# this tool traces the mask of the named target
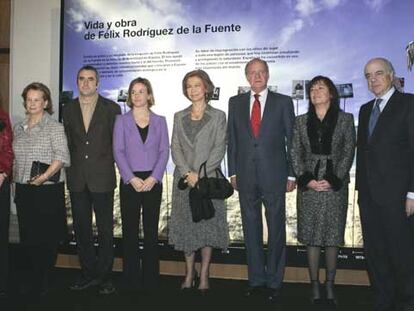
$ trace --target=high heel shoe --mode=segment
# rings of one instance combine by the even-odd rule
[[[207,286],[202,288],[198,288],[198,293],[199,291],[200,296],[207,296],[209,293],[210,291],[209,280],[207,275],[207,281],[205,285],[207,285]],[[200,277],[199,286],[201,283],[201,279]]]
[[[192,278],[190,286],[185,286],[185,282],[184,281],[181,285],[181,291],[184,292],[188,292],[195,288],[197,286],[198,282],[198,274],[199,273],[195,272]]]

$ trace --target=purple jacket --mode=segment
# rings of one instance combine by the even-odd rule
[[[113,150],[115,161],[119,169],[123,182],[128,183],[134,176],[133,172],[138,171],[152,171],[152,176],[161,182],[167,163],[169,155],[169,146],[168,131],[165,117],[150,112],[150,117],[148,135],[145,144],[142,140],[138,130],[131,110],[126,114],[117,116],[114,127],[113,136]]]

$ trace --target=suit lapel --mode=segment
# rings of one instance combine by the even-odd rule
[[[148,129],[148,133],[147,138],[145,144],[151,142],[154,137],[153,137],[155,133],[154,130],[156,125],[155,122],[156,122],[154,116],[153,112],[151,111],[150,110],[149,120]]]
[[[86,135],[86,131],[84,126],[82,113],[81,111],[80,104],[79,100],[75,100],[73,104],[74,104],[74,119],[78,124],[77,123],[74,127],[75,130],[80,131],[82,135]]]
[[[189,106],[189,107],[185,109],[183,114],[181,118],[181,128],[182,126],[184,136],[186,140],[189,145],[193,146],[194,144],[189,138],[184,128],[184,120],[187,118],[191,119],[191,106]],[[210,112],[211,108],[208,104],[205,110],[203,118],[208,117],[209,119],[204,123],[202,127],[196,135],[194,141],[201,135],[208,126],[212,120],[212,116]]]
[[[128,131],[133,131],[136,126],[136,125],[132,111],[132,108],[126,115],[125,117],[127,118],[127,122],[126,123]]]
[[[142,139],[140,134],[139,136],[139,132],[133,116],[132,109],[127,113],[126,118],[127,116],[126,129],[127,131],[133,135],[131,136],[137,136],[136,141],[138,143],[142,145],[143,144]]]
[[[241,105],[241,116],[244,124],[245,123],[246,125],[247,130],[248,128],[248,132],[251,137],[254,137],[253,132],[251,126],[250,105],[250,101],[251,91],[247,93],[244,94],[246,95],[242,98]]]
[[[267,131],[266,129],[267,125],[272,123],[272,115],[274,114],[275,104],[274,94],[272,92],[268,91],[268,93],[262,117],[261,125],[259,134],[259,138],[262,136],[261,133],[265,133]]]
[[[180,124],[182,131],[184,139],[186,140],[189,145],[193,146],[193,144],[192,142],[187,135],[187,133],[184,128],[185,119],[187,118],[191,118],[190,113],[191,115],[191,106],[190,106],[183,110],[183,111],[182,115],[180,119]]]
[[[375,100],[371,100],[373,101],[368,102],[366,108],[361,113],[361,118],[359,126],[359,132],[360,130],[362,134],[362,138],[368,143],[370,140],[368,130],[369,132],[369,121],[370,117],[373,107]]]

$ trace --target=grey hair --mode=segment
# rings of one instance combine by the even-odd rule
[[[256,62],[258,62],[264,65],[265,68],[267,73],[269,73],[269,68],[267,62],[265,60],[258,58],[254,58],[250,60],[245,66],[245,74],[247,77],[248,71],[249,66]]]
[[[382,61],[385,65],[387,71],[391,74],[391,75],[393,79],[395,75],[395,71],[394,67],[391,62],[387,59],[382,57],[375,57],[377,58],[370,59],[365,66],[364,70],[365,72],[366,67],[370,62],[375,61]]]

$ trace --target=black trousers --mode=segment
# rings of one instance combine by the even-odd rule
[[[86,187],[83,192],[70,192],[74,230],[77,244],[77,249],[83,275],[87,279],[97,279],[102,282],[110,280],[113,264],[113,206],[114,204],[113,191],[98,193],[89,191]],[[95,251],[92,224],[92,210],[95,214],[98,235],[98,255]]]
[[[9,236],[9,228],[10,206],[10,184],[8,180],[5,180],[0,188],[0,292],[7,290],[8,268],[8,258]]]
[[[143,285],[146,289],[153,289],[157,287],[159,282],[159,264],[158,241],[158,227],[162,190],[162,184],[156,183],[150,192],[136,192],[132,186],[121,181],[120,188],[120,196],[123,238],[123,272],[124,278],[131,286],[139,286]],[[143,218],[144,244],[144,250],[142,254],[139,250],[139,229],[141,210]],[[143,179],[147,178],[151,172],[136,172],[135,175]],[[142,259],[142,266],[140,263],[140,256]]]
[[[365,193],[359,192],[359,202],[361,221],[363,232],[364,245],[371,285],[374,291],[374,310],[394,310],[394,308],[401,308],[401,310],[414,310],[414,237],[411,226],[412,219],[406,217],[405,210],[405,198],[393,204],[387,204],[376,202],[369,193]]]
[[[29,260],[29,271],[26,273],[24,282],[30,286],[32,291],[42,291],[47,285],[47,275],[50,269],[55,265],[59,243],[66,238],[67,233],[66,220],[66,215],[63,183],[38,186],[34,186],[25,184],[16,184],[16,193],[15,200],[19,225],[20,242]]]

